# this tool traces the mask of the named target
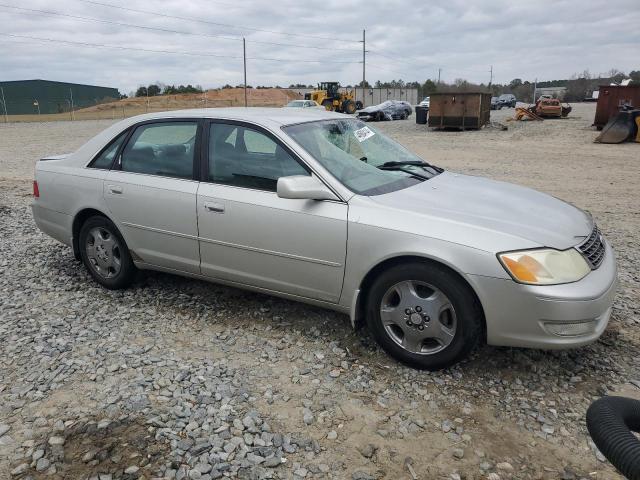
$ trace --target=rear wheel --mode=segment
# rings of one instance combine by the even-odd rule
[[[356,109],[359,110],[363,109],[364,107],[363,102],[358,100],[358,101],[354,102],[356,103]]]
[[[482,315],[477,300],[468,286],[453,273],[439,264],[400,264],[387,270],[377,278],[371,287],[367,299],[367,323],[375,338],[385,351],[398,360],[417,368],[434,370],[452,365],[468,354],[481,336]]]
[[[328,99],[327,99],[322,102],[322,106],[328,111],[332,111],[334,110],[333,101]]]
[[[136,269],[131,258],[128,248],[114,224],[106,218],[101,216],[93,216],[86,220],[80,231],[79,238],[80,254],[83,262],[95,280],[108,289],[120,289],[125,288],[131,284],[135,277]]]
[[[354,114],[356,111],[356,103],[351,100],[347,100],[343,102],[342,107],[343,112],[347,113],[348,114]]]

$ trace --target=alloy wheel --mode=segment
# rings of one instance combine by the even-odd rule
[[[94,227],[89,232],[86,239],[85,249],[87,257],[91,266],[96,273],[104,278],[111,278],[117,276],[122,267],[122,248],[116,236],[104,227]]]
[[[409,280],[397,283],[388,289],[382,298],[380,309],[380,317],[385,331],[394,342],[404,349],[414,354],[427,355],[438,353],[448,347],[455,337],[457,322],[456,312],[449,298],[440,290],[434,286],[424,282]]]

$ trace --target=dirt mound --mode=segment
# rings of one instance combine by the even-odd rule
[[[183,94],[165,95],[150,97],[139,97],[129,98],[114,102],[97,105],[76,111],[78,113],[102,112],[125,109],[130,110],[134,109],[152,111],[197,108],[207,108],[244,106],[244,88],[230,88],[228,89],[212,89],[200,94]],[[248,105],[254,107],[282,107],[291,100],[301,98],[298,93],[286,89],[247,89]]]

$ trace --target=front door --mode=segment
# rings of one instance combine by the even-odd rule
[[[208,144],[203,181],[200,186],[197,198],[197,212],[200,236],[201,270],[204,275],[323,301],[337,302],[341,293],[345,262],[347,234],[347,204],[335,201],[296,200],[279,198],[276,193],[277,179],[282,176],[312,174],[295,155],[268,132],[260,128],[232,122],[212,122],[207,128]]]
[[[196,209],[197,177],[194,173],[194,165],[199,165],[199,121],[174,120],[144,123],[135,128],[114,168],[108,174],[103,184],[104,200],[137,261],[166,268],[194,273],[200,273]]]

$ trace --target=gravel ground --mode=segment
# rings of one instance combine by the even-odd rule
[[[30,216],[29,195],[34,161],[42,155],[70,151],[112,122],[98,121],[0,125],[0,423],[0,478],[105,479],[165,478],[188,479],[240,478],[425,479],[621,479],[589,442],[583,417],[590,401],[606,393],[640,397],[640,250],[639,246],[640,216],[640,145],[593,145],[593,105],[577,105],[570,119],[535,123],[508,123],[509,131],[489,128],[476,132],[429,132],[411,120],[383,123],[379,127],[430,161],[450,169],[525,184],[563,198],[591,211],[618,253],[621,285],[610,326],[600,341],[583,349],[561,352],[483,347],[453,369],[434,373],[418,372],[397,364],[378,349],[366,332],[351,332],[347,316],[275,298],[163,274],[144,273],[127,292],[111,292],[97,286],[67,248],[39,233]],[[513,110],[494,112],[495,121],[504,121]]]

